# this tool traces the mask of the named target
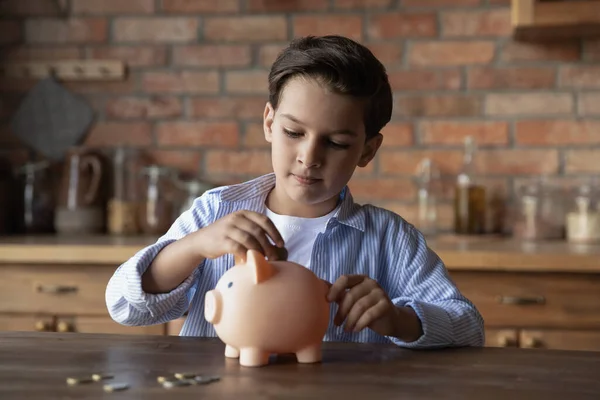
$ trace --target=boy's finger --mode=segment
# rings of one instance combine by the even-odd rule
[[[372,307],[376,305],[378,301],[374,296],[367,295],[361,298],[356,302],[353,305],[347,316],[345,324],[345,330],[350,331],[354,330],[356,324],[362,317],[366,315],[366,319],[370,321],[378,318],[378,316],[372,314],[373,310]]]
[[[362,330],[369,326],[375,321],[380,318],[385,313],[387,306],[386,302],[380,299],[376,304],[362,314],[354,326],[353,331],[357,332]]]
[[[247,214],[246,213],[247,218],[255,223],[261,227],[273,241],[277,246],[282,247],[284,246],[284,241],[280,233],[270,219],[264,215],[252,212]]]
[[[328,300],[331,302],[339,300],[341,295],[347,288],[351,288],[357,285],[363,281],[366,277],[363,275],[342,275],[334,282],[329,291]]]
[[[334,323],[340,325],[346,318],[346,317],[357,302],[361,301],[361,299],[369,294],[371,290],[368,286],[364,285],[357,285],[350,289],[349,291],[345,292],[340,301],[338,311],[334,319]]]

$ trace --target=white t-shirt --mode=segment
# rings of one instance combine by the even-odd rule
[[[336,208],[326,215],[315,218],[306,218],[276,214],[267,207],[266,214],[272,221],[280,233],[285,243],[285,246],[288,253],[288,261],[295,262],[310,269],[310,264],[313,246],[318,234],[324,232],[328,222],[332,217],[336,215],[338,208]]]

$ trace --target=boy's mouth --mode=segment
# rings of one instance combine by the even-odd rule
[[[306,185],[311,185],[320,181],[320,179],[318,179],[306,176],[292,174],[297,181],[301,184]]]

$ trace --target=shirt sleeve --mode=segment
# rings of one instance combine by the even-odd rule
[[[445,265],[436,253],[428,247],[422,234],[411,225],[407,224],[405,234],[401,244],[402,254],[399,259],[400,263],[398,270],[399,276],[398,296],[391,300],[398,307],[404,306],[411,307],[416,313],[421,322],[423,334],[419,339],[413,342],[405,342],[393,337],[388,337],[397,345],[410,348],[463,347],[467,346],[480,347],[484,345],[485,337],[483,319],[473,303],[463,296],[450,277]]]
[[[182,316],[188,308],[193,296],[194,289],[201,275],[204,262],[198,266],[190,276],[177,287],[168,293],[154,294],[147,293],[142,290],[141,277],[157,255],[164,247],[193,232],[208,225],[213,219],[212,195],[205,193],[199,198],[195,200],[191,208],[182,213],[175,221],[166,233],[153,244],[142,249],[121,265],[117,269],[109,281],[105,293],[105,299],[109,314],[113,320],[123,325],[136,326],[144,326],[164,323]]]

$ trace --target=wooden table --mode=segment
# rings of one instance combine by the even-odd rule
[[[308,365],[297,364],[294,357],[273,358],[271,365],[259,368],[241,367],[237,360],[225,359],[223,355],[224,346],[220,341],[206,338],[54,333],[0,332],[0,399],[97,399],[101,398],[138,399],[217,399],[315,398],[324,399],[435,399],[600,399],[600,353],[533,349],[470,348],[427,351],[412,351],[393,346],[360,344],[324,343],[323,363]],[[165,389],[156,382],[156,376],[189,371],[220,376],[222,380],[208,385]],[[100,382],[71,387],[66,384],[66,377],[91,374],[96,372],[113,373],[116,380],[129,382],[130,388],[123,392],[104,394]]]

